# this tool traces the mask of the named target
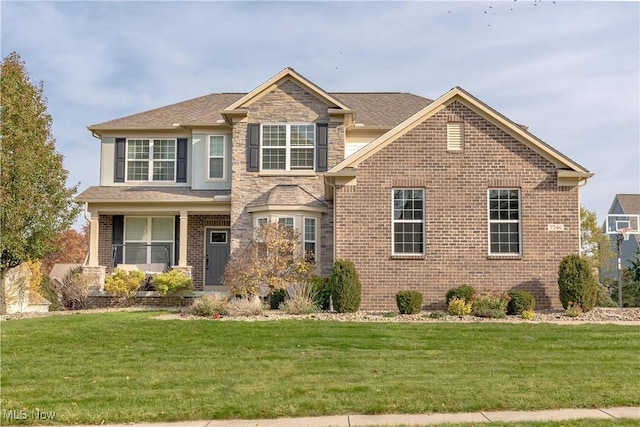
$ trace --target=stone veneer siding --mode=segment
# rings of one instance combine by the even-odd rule
[[[412,289],[423,293],[425,307],[429,309],[444,309],[447,289],[469,283],[479,292],[504,292],[514,288],[525,290],[533,294],[538,308],[559,307],[557,269],[562,257],[579,251],[579,211],[578,188],[558,187],[555,166],[539,155],[460,103],[456,101],[361,164],[356,186],[338,187],[336,193],[336,257],[352,260],[356,265],[362,284],[362,309],[395,310],[395,295],[399,290]],[[391,198],[393,188],[425,188],[425,257],[411,258],[392,257]],[[488,256],[488,234],[487,191],[491,188],[519,188],[521,200],[521,256],[502,259]],[[464,152],[448,152],[445,144],[448,120],[464,120]],[[564,224],[564,232],[547,231],[547,224]]]
[[[232,156],[233,181],[231,195],[232,200],[231,215],[231,251],[249,242],[253,235],[252,214],[247,212],[245,207],[263,194],[279,184],[297,184],[319,199],[326,202],[329,207],[328,213],[322,215],[319,232],[320,240],[321,273],[329,276],[333,265],[332,204],[324,200],[324,183],[323,174],[311,172],[307,175],[295,175],[286,173],[276,176],[265,176],[257,172],[247,172],[246,133],[248,123],[315,123],[324,122],[328,123],[328,163],[329,169],[344,158],[344,128],[342,123],[330,122],[327,104],[292,81],[286,79],[276,85],[273,91],[265,95],[247,107],[248,111],[246,119],[234,125],[233,133]]]

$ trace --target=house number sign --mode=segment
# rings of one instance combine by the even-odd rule
[[[548,224],[547,227],[547,231],[551,231],[555,232],[560,231],[564,231],[564,224]]]

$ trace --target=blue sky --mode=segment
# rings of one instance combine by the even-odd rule
[[[286,2],[52,1],[0,1],[2,58],[14,50],[23,57],[32,80],[44,82],[57,148],[65,157],[65,165],[70,173],[69,184],[80,183],[80,191],[98,183],[99,143],[85,127],[89,125],[214,92],[248,92],[288,65],[327,91],[404,91],[434,99],[458,85],[514,121],[528,126],[532,133],[596,174],[581,191],[581,204],[597,213],[602,222],[616,193],[640,193],[640,2],[501,1],[497,2],[366,2],[362,1]]]

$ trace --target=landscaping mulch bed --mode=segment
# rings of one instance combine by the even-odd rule
[[[592,323],[598,322],[634,325],[640,325],[640,308],[603,308],[597,307],[592,310],[577,317],[568,317],[563,310],[557,309],[535,311],[535,317],[531,320],[525,320],[518,316],[507,316],[503,319],[483,318],[471,316],[451,316],[437,312],[441,317],[435,317],[432,311],[424,311],[420,313],[411,315],[401,315],[396,312],[362,311],[351,313],[321,312],[302,315],[290,315],[278,310],[265,310],[261,315],[237,317],[223,316],[211,320],[262,321],[285,319],[304,319],[349,322],[490,322],[535,323],[543,322],[567,324]],[[68,310],[44,313],[19,313],[0,316],[0,321],[61,315],[74,315],[94,313],[103,313],[123,311],[158,311],[158,307],[138,307],[92,309],[72,311]],[[156,318],[164,320],[181,319],[185,320],[204,319],[192,316],[185,316],[179,313],[180,309],[175,307],[174,311],[170,309],[165,313],[161,314]]]

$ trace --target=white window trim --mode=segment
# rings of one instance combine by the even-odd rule
[[[177,167],[177,139],[173,138],[157,137],[138,137],[136,138],[127,138],[125,148],[125,182],[144,182],[167,183],[176,183]],[[173,180],[153,180],[153,165],[154,161],[153,156],[153,145],[155,140],[160,140],[173,141],[174,149],[174,156],[173,160],[165,159],[158,159],[159,162],[166,162],[173,161]],[[145,140],[149,141],[149,159],[129,159],[129,150],[128,150],[130,141],[145,141]],[[148,171],[146,180],[128,180],[129,162],[142,162],[145,161],[148,163]]]
[[[128,215],[124,217],[123,236],[123,260],[127,259],[126,258],[127,243],[140,244],[146,244],[146,263],[151,263],[151,243],[169,243],[172,245],[172,249],[169,254],[169,263],[174,264],[175,240],[175,233],[172,233],[172,240],[151,240],[152,230],[152,220],[155,218],[170,218],[172,221],[172,230],[175,230],[175,217],[171,216],[144,216]],[[127,232],[127,218],[145,218],[147,221],[147,226],[146,228],[148,235],[146,240],[126,240]]]
[[[314,263],[317,263],[318,255],[318,246],[317,242],[318,236],[318,219],[314,217],[305,216],[302,220],[302,244],[303,254],[306,260],[306,243],[314,243]],[[306,223],[307,219],[313,220],[314,236],[314,240],[306,240]]]
[[[227,180],[227,143],[225,135],[209,134],[211,135],[207,135],[207,142],[206,171],[206,175],[205,180],[208,182],[222,182]],[[222,171],[223,169],[223,176],[220,178],[211,178],[210,161],[213,158],[222,158],[223,162]],[[223,145],[223,152],[222,156],[211,156],[211,137],[221,137]]]
[[[391,189],[391,250],[392,256],[399,257],[423,257],[426,252],[426,226],[425,222],[426,210],[426,192],[424,188],[403,188],[397,187]],[[423,237],[422,248],[422,252],[418,253],[395,252],[395,229],[394,225],[397,223],[423,223],[422,233]],[[422,192],[422,218],[418,220],[395,220],[395,205],[394,207],[395,196],[394,192],[397,190],[410,190],[414,191],[418,190]]]
[[[283,172],[306,173],[314,173],[316,168],[317,134],[317,126],[313,123],[295,123],[264,123],[260,125],[260,160],[259,171],[270,173]],[[314,138],[312,146],[291,146],[291,126],[297,126],[312,126],[314,131]],[[305,169],[291,169],[291,148],[304,148],[311,149],[313,154],[312,167]],[[285,169],[266,169],[263,167],[264,157],[264,149],[267,148],[285,149]],[[285,146],[266,146],[263,144],[264,128],[266,126],[285,126]]]
[[[489,188],[487,192],[487,252],[489,257],[518,257],[522,256],[522,205],[521,201],[522,193],[520,188],[504,187]],[[490,216],[491,215],[490,202],[491,202],[490,195],[490,191],[499,191],[502,190],[507,190],[509,191],[514,190],[518,192],[518,220],[492,220]],[[518,223],[518,245],[519,251],[518,253],[510,252],[506,253],[498,252],[492,252],[491,247],[491,223]]]
[[[299,235],[299,242],[302,255],[305,253],[305,246],[304,222],[305,218],[315,219],[315,243],[316,247],[315,256],[315,267],[318,273],[321,263],[321,236],[320,232],[321,222],[321,216],[307,215],[291,212],[281,212],[277,213],[270,212],[272,213],[263,212],[254,214],[253,220],[254,228],[254,238],[257,233],[258,226],[258,221],[264,219],[269,223],[272,222],[277,222],[282,218],[289,218],[293,219],[293,229],[297,231]]]

